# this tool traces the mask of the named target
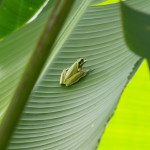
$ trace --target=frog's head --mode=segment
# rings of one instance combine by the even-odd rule
[[[82,68],[83,64],[88,61],[82,58],[79,58],[77,61],[79,69],[80,68]]]

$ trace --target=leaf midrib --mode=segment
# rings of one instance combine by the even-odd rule
[[[51,57],[49,57],[48,61],[38,80],[37,83],[38,85],[38,83],[47,69],[50,65],[57,54],[64,43],[74,28],[76,24],[77,24],[80,19],[80,18],[84,13],[87,8],[91,2],[93,0],[84,0],[79,6],[77,10],[73,13],[74,14],[70,16],[72,17],[69,16],[69,19],[65,22],[67,22],[64,26],[64,27],[58,37],[55,43],[54,42],[54,47],[51,54]],[[71,12],[70,14],[72,14]]]

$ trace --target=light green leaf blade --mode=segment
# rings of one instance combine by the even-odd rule
[[[112,118],[104,133],[100,146],[98,150],[114,150],[118,149],[123,150],[131,150],[135,149],[138,150],[142,150],[142,149],[146,150],[150,149],[150,108],[150,100],[149,102],[150,96],[150,90],[148,64],[147,66],[146,61],[143,62],[141,66],[138,70],[134,77],[131,81],[127,86],[122,96],[116,112],[114,116]]]
[[[91,5],[93,6],[97,6],[108,5],[118,3],[121,1],[119,0],[106,0],[104,1],[99,3],[99,2],[98,0],[98,4]]]
[[[66,149],[71,150],[75,149],[80,150],[91,150],[95,149],[107,123],[108,120],[111,116],[115,109],[123,89],[128,81],[128,77],[131,72],[135,72],[134,65],[140,58],[129,52],[123,40],[119,11],[119,4],[100,7],[91,7],[91,1],[82,1],[81,4],[78,0],[72,13],[58,39],[55,45],[53,53],[40,77],[30,97],[27,105],[17,126],[8,148],[17,150],[30,149],[36,150],[45,149],[57,150]],[[69,87],[59,85],[59,81],[60,75],[63,69],[69,67],[78,57],[82,57],[88,60],[87,64],[85,64],[85,68],[89,68],[93,69],[93,72],[79,82]],[[46,10],[45,13],[34,22],[15,33],[17,34],[21,32],[27,44],[23,49],[24,53],[28,52],[27,59],[31,53],[31,50],[35,45],[37,38],[41,31],[47,15]],[[20,54],[20,61],[24,55],[25,54]],[[22,42],[22,38],[19,38],[18,43]],[[29,38],[27,32],[32,33]],[[7,95],[3,93],[3,99]],[[20,68],[24,67],[21,63]],[[5,91],[7,88],[5,85]]]

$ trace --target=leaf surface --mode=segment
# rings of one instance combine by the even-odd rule
[[[135,72],[137,70],[133,67],[140,58],[129,51],[123,40],[122,30],[121,26],[119,4],[97,7],[90,6],[96,2],[83,0],[82,1],[77,1],[67,22],[58,38],[52,53],[41,75],[34,88],[12,138],[8,147],[9,150],[41,149],[62,150],[62,149],[69,150],[91,150],[96,149],[98,143],[108,121],[115,109],[122,91],[129,80],[128,77],[131,72]],[[44,25],[47,19],[48,9],[46,9],[36,20],[15,33],[11,36],[2,42],[0,50],[11,41],[15,53],[9,54],[9,46],[7,51],[0,51],[3,55],[1,63],[7,67],[2,68],[5,73],[2,77],[2,84],[0,84],[3,88],[1,103],[1,112],[4,112],[9,99],[13,93],[11,87],[8,91],[8,84],[14,88],[17,84],[17,79],[20,75],[29,57],[30,56]],[[60,75],[63,69],[68,67],[80,57],[82,57],[89,61],[85,65],[85,69],[90,67],[94,71],[77,83],[69,87],[59,85],[59,81]],[[18,42],[14,44],[14,37],[16,37]],[[16,69],[15,64],[20,66]]]

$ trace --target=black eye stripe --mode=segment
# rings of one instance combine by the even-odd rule
[[[79,61],[79,66],[83,66],[82,65],[84,61],[84,59],[81,59],[80,63]]]

